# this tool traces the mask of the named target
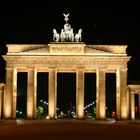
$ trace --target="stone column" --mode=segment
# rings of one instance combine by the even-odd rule
[[[37,109],[37,68],[35,68],[34,71],[34,100],[33,113],[33,117],[36,118],[37,116],[36,112],[37,113],[36,107]]]
[[[119,119],[121,118],[120,111],[120,106],[121,108],[120,101],[120,92],[121,94],[120,89],[121,89],[120,86],[121,79],[120,78],[120,71],[121,70],[117,69],[116,74],[116,115],[117,119],[121,120]]]
[[[48,97],[49,95],[48,102],[48,114],[50,119],[55,119],[56,114],[56,110],[57,98],[57,73],[55,68],[50,68],[49,71],[49,93]]]
[[[14,68],[13,71],[13,96],[12,103],[13,101],[12,106],[13,104],[12,111],[12,118],[16,118],[16,113],[17,99],[17,68]]]
[[[0,89],[0,120],[2,117],[2,99],[3,93],[2,89]]]
[[[134,120],[135,118],[135,94],[134,93],[130,93],[130,107],[131,115],[131,119]]]
[[[76,112],[78,119],[83,119],[84,117],[84,69],[79,69],[78,67],[76,74]]]
[[[131,113],[130,106],[130,99],[131,101],[130,93],[130,89],[127,85],[127,110],[128,118],[130,121],[131,117],[130,113],[131,115],[130,111]]]
[[[139,94],[138,97],[139,95],[138,102],[138,107],[139,111],[138,109],[139,117],[140,120],[140,92]]]
[[[105,119],[106,117],[106,104],[105,89],[105,70],[103,69],[97,69],[96,74],[96,118],[99,119]]]
[[[32,69],[28,71],[28,77],[27,92],[27,117],[28,119],[35,118],[36,118],[36,96],[37,88],[36,90],[37,86],[37,71],[36,69]]]
[[[117,118],[120,120],[121,119],[125,120],[123,119],[128,119],[129,116],[128,115],[129,112],[128,107],[128,102],[127,87],[127,69],[117,69],[116,76],[117,74],[116,78],[117,76],[116,81],[116,87],[117,85],[116,91],[117,89],[116,94],[116,110]]]
[[[6,68],[6,85],[5,89],[6,89],[4,96],[4,117],[5,119],[10,118],[15,118],[16,116],[16,104],[17,88],[17,69],[15,68]]]

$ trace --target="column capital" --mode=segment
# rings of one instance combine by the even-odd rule
[[[120,68],[116,69],[116,71],[127,71],[129,69],[127,68]]]
[[[48,70],[52,69],[56,69],[57,71],[57,67],[48,67]]]
[[[83,68],[77,68],[76,70],[76,74],[77,73],[81,71],[84,73],[85,69]]]
[[[29,72],[37,70],[37,68],[28,68],[27,72]]]
[[[19,69],[16,67],[7,67],[4,69],[8,70]]]
[[[9,70],[13,70],[15,68],[13,67],[11,68],[7,67],[4,69]]]
[[[30,72],[37,72],[38,70],[36,67],[34,68],[29,68],[27,72],[27,73]]]
[[[82,67],[77,67],[77,70],[81,69],[85,69],[85,67],[80,66]]]
[[[97,67],[96,72],[101,71],[107,72],[106,71],[106,69],[104,68],[98,68]]]

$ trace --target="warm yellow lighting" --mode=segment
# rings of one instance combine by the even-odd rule
[[[134,120],[135,118],[135,111],[133,109],[131,112],[131,119]]]
[[[121,119],[127,119],[128,118],[127,113],[127,107],[125,106],[121,106],[122,110],[121,111]]]
[[[49,107],[48,105],[49,111],[49,118],[55,118],[55,110],[54,106],[55,108],[55,103],[53,101],[49,101]]]
[[[77,117],[80,119],[84,118],[84,69],[77,69],[76,78],[77,78],[76,81],[76,109]]]
[[[4,96],[5,94],[4,98],[4,102],[5,100],[4,105],[4,118],[6,119],[7,118],[11,118],[12,113],[12,109],[11,98],[11,94],[8,94],[9,92],[7,89],[5,93],[4,91]],[[5,88],[6,90],[7,88],[8,87]]]
[[[64,43],[57,43],[59,44],[53,43],[52,43],[48,44],[48,45],[50,49],[49,49],[51,54],[55,54],[64,55],[68,54],[72,55],[77,54],[83,54],[84,53],[84,49],[85,45],[84,43],[75,43],[77,44],[73,43],[66,43],[68,44]]]
[[[37,68],[35,68],[34,71],[34,89],[37,89]],[[36,92],[36,91],[35,90],[35,92]]]
[[[117,98],[121,97],[120,96],[119,92],[118,94],[117,92]]]
[[[4,114],[7,119],[13,117],[16,111],[17,82],[17,72],[28,72],[28,77],[27,100],[27,117],[32,118],[36,116],[36,109],[37,87],[37,72],[49,72],[49,87],[48,85],[49,91],[49,104],[48,111],[49,118],[54,119],[56,115],[57,97],[57,72],[76,72],[76,106],[77,118],[84,118],[84,72],[96,72],[97,81],[96,90],[97,94],[96,99],[97,100],[96,104],[97,118],[101,119],[105,119],[106,114],[105,83],[105,72],[111,71],[116,72],[116,85],[117,89],[116,94],[116,101],[117,103],[116,108],[116,112],[119,119],[124,118],[128,118],[128,98],[125,94],[127,85],[126,82],[126,71],[127,63],[130,59],[126,53],[126,46],[115,45],[87,45],[81,42],[77,43],[69,42],[60,42],[58,43],[51,43],[47,45],[24,44],[20,45],[16,44],[17,45],[7,45],[8,51],[7,55],[3,56],[6,63],[7,70],[6,77],[6,92],[7,92],[4,96]],[[136,113],[132,110],[131,115],[133,119]]]
[[[33,106],[32,102],[30,103],[29,101],[27,104],[27,118],[32,118],[33,116]]]
[[[101,106],[99,109],[99,113],[100,119],[105,119],[105,115],[106,117],[105,112],[105,104],[102,102],[100,102],[100,106]]]
[[[7,104],[4,109],[5,111],[5,118],[11,118],[11,105]]]
[[[28,80],[27,95],[27,118],[31,118],[35,117],[34,111],[35,112],[36,112],[36,108],[35,110],[36,106],[34,100],[34,93],[35,95],[34,90],[34,79],[35,75],[34,77],[34,71],[32,70],[31,69],[28,73]]]
[[[84,110],[83,105],[79,104],[78,107],[77,117],[80,119],[84,117]]]
[[[106,115],[106,111],[105,98],[105,70],[103,69],[97,69],[96,72],[96,102],[97,100],[96,104],[96,108],[97,112],[96,110],[97,116],[96,114],[97,119],[105,119]]]
[[[119,93],[120,87],[120,71],[121,70],[117,69],[116,76],[116,82],[117,90]]]
[[[134,120],[135,118],[135,97],[134,99],[135,96],[136,95],[131,93],[130,99],[131,111],[131,119]]]

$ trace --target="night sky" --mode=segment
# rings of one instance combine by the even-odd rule
[[[140,34],[139,25],[139,17],[140,17],[138,8],[134,5],[129,6],[121,3],[120,4],[116,3],[109,3],[112,5],[104,4],[100,5],[95,3],[91,5],[90,3],[84,3],[85,7],[81,6],[81,2],[77,5],[70,1],[69,2],[57,3],[54,2],[50,3],[39,3],[35,2],[30,4],[26,3],[19,2],[15,4],[9,2],[5,4],[1,5],[0,12],[0,53],[1,55],[6,53],[6,44],[47,44],[52,41],[53,34],[52,31],[53,28],[56,28],[59,33],[65,22],[64,21],[63,13],[70,13],[69,22],[76,33],[80,27],[83,31],[82,35],[83,39],[82,41],[86,44],[110,44],[117,45],[115,44],[124,45],[128,45],[127,54],[133,57],[128,64],[128,83],[131,83],[135,81],[138,82],[140,81],[140,73],[139,75],[140,70],[139,65],[140,67],[140,59],[139,32]],[[0,80],[1,82],[5,81],[5,72],[4,68],[5,64],[0,56]],[[69,77],[64,74],[63,79],[70,79],[64,77]],[[75,76],[72,74],[72,80],[74,81]],[[86,80],[87,78],[91,76],[87,76]],[[95,77],[93,75],[93,80]]]

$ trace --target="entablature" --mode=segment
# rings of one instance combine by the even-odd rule
[[[121,57],[105,57],[89,56],[54,56],[50,55],[52,56],[10,56],[6,55],[4,56],[3,56],[7,63],[6,64],[7,67],[53,67],[70,68],[81,67],[81,66],[85,68],[120,68],[127,68],[127,63],[130,59],[132,57],[127,56]]]

